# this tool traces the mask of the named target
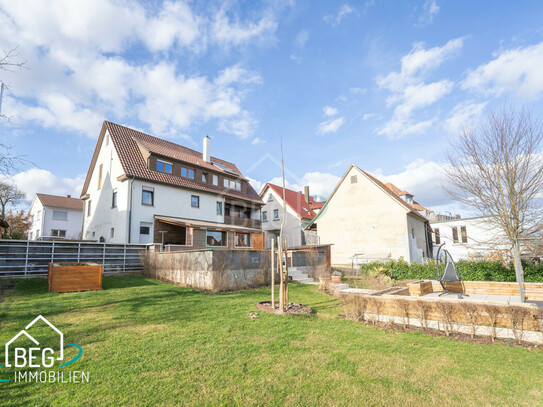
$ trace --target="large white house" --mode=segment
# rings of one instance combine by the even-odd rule
[[[308,228],[316,224],[321,244],[332,244],[331,253],[333,265],[351,265],[355,258],[373,259],[398,258],[402,257],[409,262],[420,262],[424,259],[432,256],[432,245],[428,220],[419,212],[430,212],[420,205],[414,206],[413,195],[406,193],[401,196],[395,193],[392,187],[387,186],[366,172],[352,164],[338,184],[318,215],[309,223]]]
[[[73,198],[69,195],[65,196],[60,196],[37,193],[33,200],[29,210],[31,216],[32,224],[27,236],[29,240],[36,240],[40,238],[71,239],[81,239],[83,211],[83,202],[81,199]]]
[[[235,164],[210,156],[210,138],[204,138],[203,153],[182,146],[105,120],[103,125],[83,188],[81,197],[85,203],[83,238],[114,243],[163,243],[171,249],[181,250],[208,247],[256,247],[262,244],[260,213],[262,201]]]
[[[285,188],[286,215],[285,220],[283,234],[287,239],[289,247],[318,243],[316,233],[305,229],[305,227],[317,214],[324,204],[324,202],[317,202],[309,193],[309,187],[305,187],[304,193],[298,192]],[[283,188],[267,182],[260,194],[265,204],[262,210],[262,229],[265,233],[266,247],[270,247],[272,238],[276,238],[280,235],[280,230],[283,219]]]
[[[498,253],[508,249],[512,246],[508,244],[504,231],[489,217],[481,217],[465,218],[440,216],[441,220],[431,221],[431,227],[433,231],[434,247],[435,252],[438,246],[445,244],[444,248],[450,253],[454,260],[470,259],[474,260],[490,258],[493,253]]]

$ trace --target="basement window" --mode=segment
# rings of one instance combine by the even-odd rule
[[[66,230],[57,230],[53,229],[52,231],[51,229],[51,236],[55,237],[59,237],[64,238],[66,237]]]
[[[462,243],[468,243],[467,230],[465,226],[463,226],[459,229],[461,229],[461,237]]]

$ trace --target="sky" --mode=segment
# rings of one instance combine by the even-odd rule
[[[282,139],[288,187],[299,190],[309,184],[311,193],[327,198],[351,163],[415,195],[415,200],[439,213],[465,211],[441,190],[441,170],[447,150],[462,128],[475,124],[487,112],[506,103],[526,108],[539,118],[543,92],[543,3],[538,1],[380,1],[209,1],[179,2],[103,0],[29,1],[0,0],[0,50],[16,49],[18,61],[25,62],[23,70],[0,71],[0,80],[8,86],[1,110],[10,120],[0,120],[0,141],[27,160],[11,177],[31,200],[35,192],[79,195],[103,121],[107,119],[201,151],[203,136],[211,136],[211,155],[236,163],[258,191],[267,181],[280,182],[280,151]]]

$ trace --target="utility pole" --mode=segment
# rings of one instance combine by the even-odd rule
[[[3,82],[0,81],[0,117],[2,114],[2,103],[3,99],[4,91],[5,86]]]

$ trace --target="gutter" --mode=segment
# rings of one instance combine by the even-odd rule
[[[130,181],[129,201],[128,224],[128,244],[132,243],[131,242],[131,230],[132,210],[132,199],[133,183],[135,179],[134,175]]]

